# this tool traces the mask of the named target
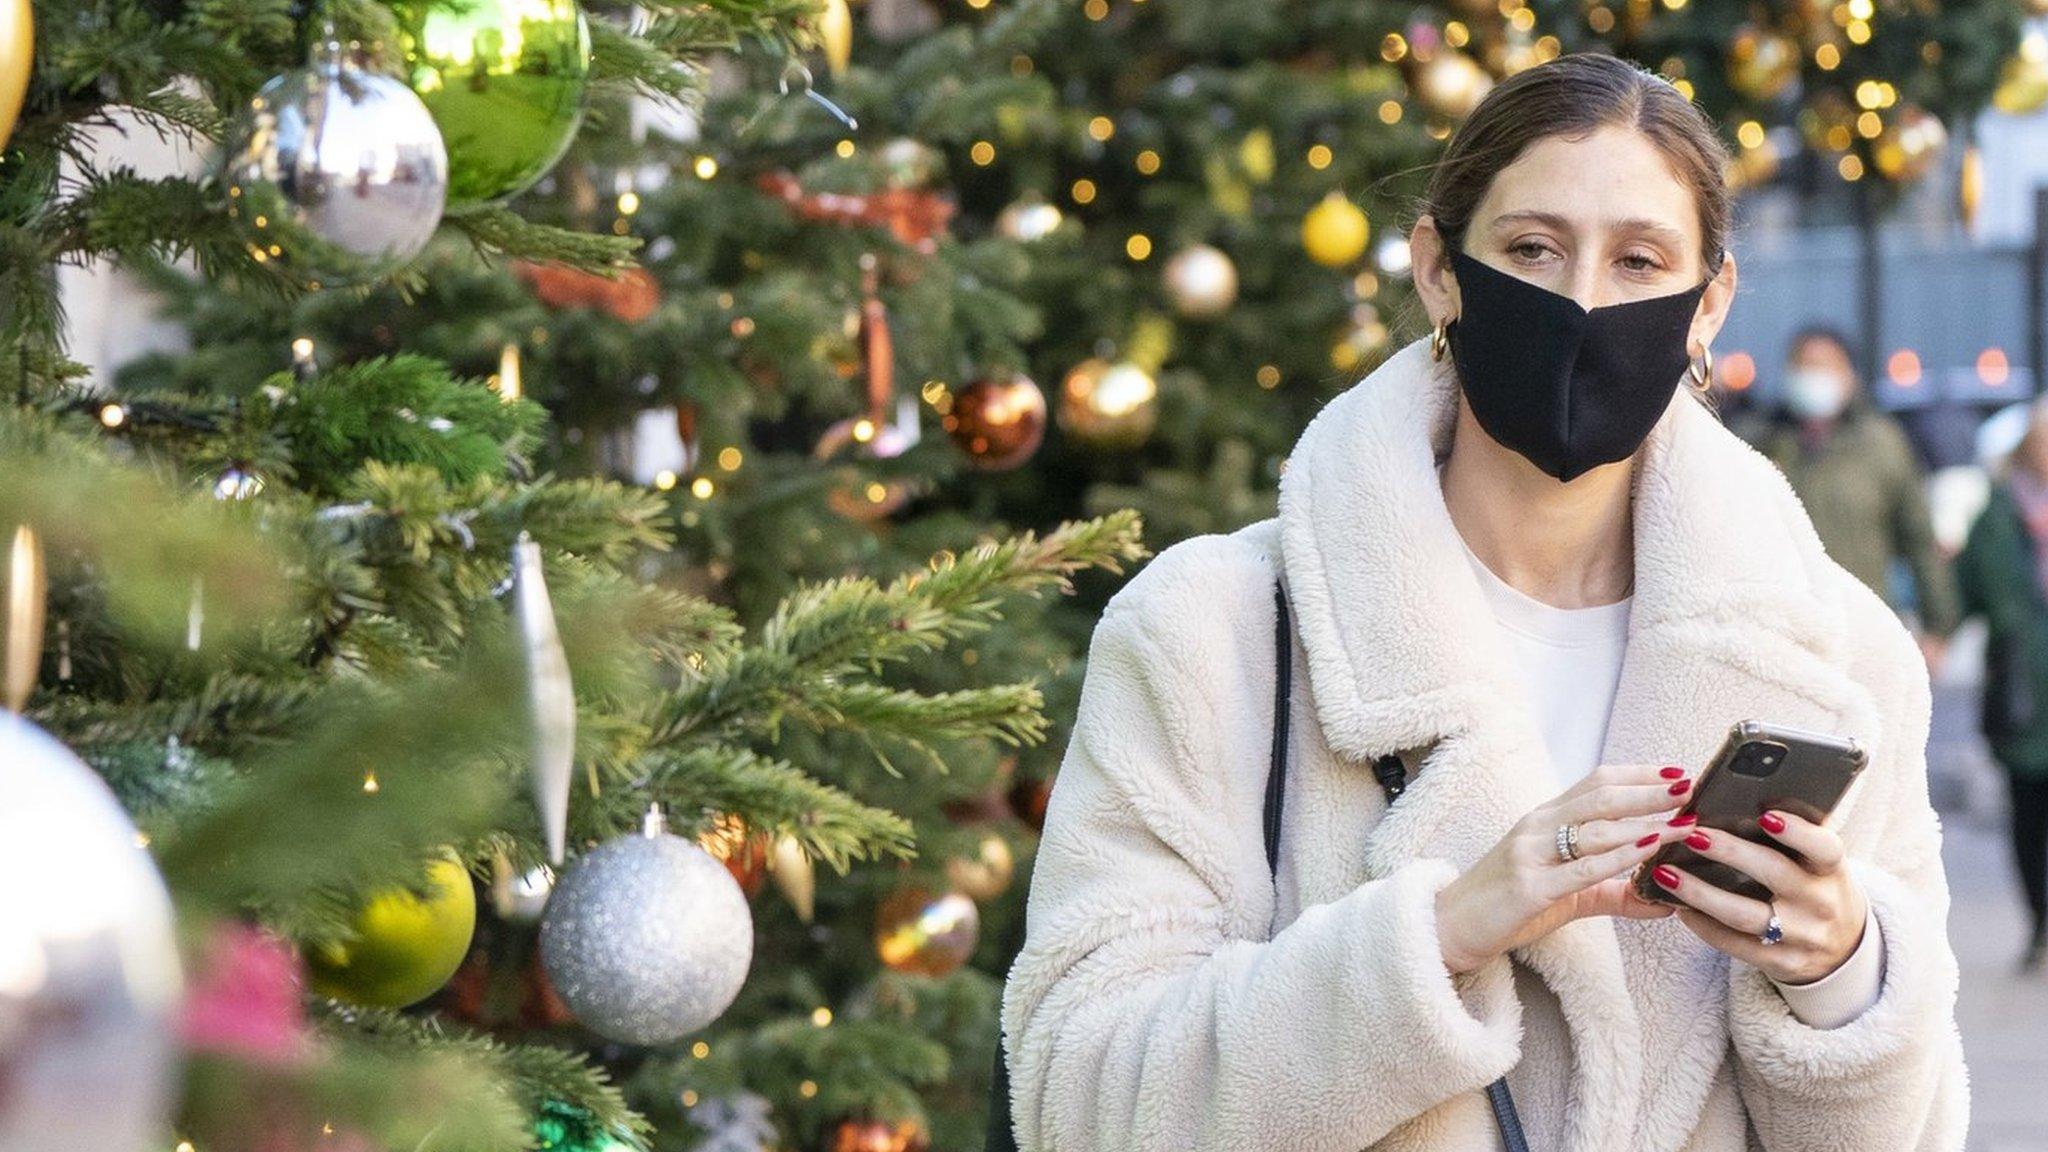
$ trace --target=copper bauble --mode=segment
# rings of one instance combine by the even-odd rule
[[[941,425],[974,467],[987,471],[1007,471],[1027,462],[1043,441],[1048,409],[1042,392],[1036,383],[1019,373],[975,381],[956,392]]]
[[[708,853],[721,861],[749,899],[757,894],[766,880],[770,843],[767,837],[753,833],[741,818],[730,814],[720,814],[714,818],[712,826],[699,835],[698,844]]]
[[[877,910],[875,940],[880,960],[894,971],[938,978],[951,974],[968,961],[975,947],[979,929],[978,909],[970,897],[958,892],[939,894],[915,886],[902,889],[884,900]]]
[[[919,1122],[907,1119],[895,1122],[867,1119],[851,1118],[841,1122],[834,1131],[830,1146],[831,1152],[925,1152],[930,1146],[930,1135]]]
[[[1061,428],[1071,439],[1102,450],[1127,450],[1140,446],[1149,438],[1157,422],[1157,386],[1151,375],[1131,362],[1114,363],[1092,357],[1073,367],[1062,384],[1057,415]]]

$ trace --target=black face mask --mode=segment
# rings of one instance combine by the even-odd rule
[[[1708,282],[1679,293],[1585,310],[1577,302],[1454,250],[1452,257],[1463,313],[1448,326],[1447,338],[1465,395],[1480,426],[1495,440],[1527,458],[1545,473],[1567,483],[1595,467],[1628,458],[1639,448],[1668,405],[1690,360],[1686,334]]]

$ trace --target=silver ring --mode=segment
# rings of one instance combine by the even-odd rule
[[[1766,928],[1758,937],[1764,945],[1777,945],[1783,940],[1782,924],[1773,906]]]
[[[1578,823],[1568,823],[1558,826],[1555,843],[1557,854],[1561,863],[1568,863],[1577,859]]]

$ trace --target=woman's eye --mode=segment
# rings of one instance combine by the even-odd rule
[[[1631,271],[1644,272],[1657,270],[1658,266],[1656,258],[1643,254],[1631,254],[1622,258],[1624,263]]]
[[[1527,241],[1512,245],[1509,249],[1510,254],[1519,256],[1525,259],[1534,259],[1549,251],[1546,245],[1533,241]]]

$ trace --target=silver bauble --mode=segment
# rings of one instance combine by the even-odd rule
[[[539,545],[523,530],[514,544],[510,595],[513,627],[518,638],[526,677],[526,715],[529,739],[529,775],[550,864],[560,865],[565,856],[567,812],[575,748],[577,712],[568,663],[544,578]]]
[[[745,981],[753,953],[753,926],[746,898],[726,866],[695,844],[665,832],[657,815],[641,834],[617,838],[581,858],[558,880],[540,927],[540,952],[546,973],[575,1017],[589,1029],[619,1042],[642,1045],[666,1044],[709,1025],[730,1006]]]
[[[405,83],[355,67],[331,44],[318,51],[310,66],[275,77],[251,100],[227,138],[220,172],[230,215],[242,229],[253,260],[273,266],[312,289],[380,280],[402,267],[425,246],[440,222],[448,188],[448,163],[442,137],[421,99]]]
[[[0,1116],[0,1149],[9,1152],[150,1152],[171,1147],[167,1119],[174,1077],[173,1032],[181,982],[170,903],[161,879],[125,813],[98,776],[56,740],[20,717],[0,714],[0,868],[11,881],[0,885]]]
[[[1236,300],[1238,289],[1238,273],[1229,256],[1211,245],[1198,244],[1179,251],[1166,265],[1163,276],[1166,289],[1177,312],[1191,318],[1211,318],[1225,314]]]
[[[508,923],[531,925],[540,921],[553,890],[555,877],[553,871],[545,864],[536,866],[523,873],[517,872],[509,860],[501,855],[494,861],[493,876],[490,892],[491,905],[498,918]]]

